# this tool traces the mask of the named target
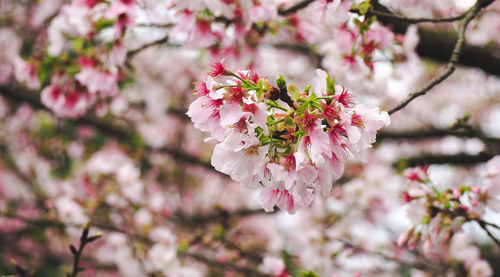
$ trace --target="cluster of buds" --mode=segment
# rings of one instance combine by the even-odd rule
[[[471,185],[455,187],[440,191],[435,183],[429,178],[428,167],[418,167],[405,170],[404,175],[409,181],[408,188],[402,193],[402,197],[407,206],[407,213],[414,226],[409,230],[401,234],[398,241],[400,247],[405,245],[412,250],[416,248],[418,244],[422,242],[422,251],[427,257],[443,252],[439,250],[448,245],[453,234],[458,231],[465,222],[476,221],[482,226],[487,223],[482,219],[486,207],[496,212],[500,211],[498,195],[500,194],[500,155],[487,162],[487,173],[482,186]]]
[[[310,85],[301,91],[294,85],[287,85],[283,77],[276,79],[276,86],[271,85],[267,79],[261,78],[252,70],[242,70],[235,73],[227,70],[223,64],[217,62],[212,65],[212,71],[205,81],[197,84],[196,90],[198,97],[190,106],[187,113],[191,118],[195,126],[202,131],[210,132],[211,136],[218,141],[212,157],[212,165],[219,171],[229,175],[233,179],[243,185],[253,187],[261,187],[260,202],[265,211],[272,211],[275,205],[293,214],[297,208],[305,207],[311,204],[314,192],[319,192],[325,196],[330,193],[333,183],[342,176],[346,159],[350,156],[363,160],[365,153],[375,140],[377,130],[389,124],[390,120],[387,112],[380,112],[378,108],[368,109],[361,105],[355,105],[353,94],[343,87],[334,84],[334,80],[323,71],[317,70],[321,82],[313,90]]]

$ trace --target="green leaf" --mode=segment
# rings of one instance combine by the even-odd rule
[[[87,242],[92,242],[102,237],[103,235],[104,234],[100,233],[99,234],[92,236],[88,238],[87,237]]]
[[[309,101],[312,103],[317,102],[317,95],[313,92],[312,92],[309,98]]]
[[[49,77],[51,77],[53,70],[58,62],[58,58],[54,56],[50,56],[49,55],[45,56],[40,67],[38,71],[38,75],[40,82],[43,86],[47,85],[50,81]]]
[[[99,32],[100,31],[107,28],[112,27],[115,23],[115,21],[110,19],[100,19],[100,20],[96,22],[96,28]]]
[[[292,98],[292,99],[297,100],[300,96],[300,92],[296,85],[290,84],[288,87],[288,92]]]
[[[225,234],[225,229],[223,225],[221,224],[217,226],[214,233],[214,238],[220,240],[224,238]]]
[[[277,79],[276,78],[276,83],[279,88],[282,89],[286,88],[286,81],[283,76],[279,75],[281,76]]]
[[[73,161],[66,155],[62,155],[54,157],[53,167],[51,171],[51,175],[56,178],[63,179],[65,179],[69,177],[72,172],[73,166]]]
[[[211,17],[215,15],[207,8],[205,8],[201,13],[200,11],[200,15],[204,17]]]
[[[102,148],[104,145],[106,141],[106,137],[104,135],[100,134],[96,134],[96,135],[89,137],[86,141],[86,145],[87,149],[90,153],[95,152]]]
[[[327,88],[326,86],[327,91],[327,95],[334,95],[335,93],[335,84],[334,79],[336,78],[332,77],[331,80],[329,74],[326,79]]]
[[[259,79],[257,83],[257,85],[259,89],[257,91],[257,97],[259,100],[262,95],[264,90],[263,89],[263,84],[262,79]]]
[[[299,276],[306,277],[319,277],[319,275],[312,271],[308,270],[303,270],[299,273],[302,274]]]
[[[77,52],[81,52],[84,48],[85,44],[85,42],[84,38],[77,38],[72,40],[73,49]]]
[[[353,9],[359,10],[359,13],[363,15],[367,13],[370,7],[371,7],[370,0],[366,0],[356,5],[354,5],[350,8]]]
[[[126,74],[124,79],[123,80],[119,80],[118,83],[119,88],[122,89],[130,85],[135,83],[135,79],[133,75],[131,74]]]

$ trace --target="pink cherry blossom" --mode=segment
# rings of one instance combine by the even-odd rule
[[[15,70],[15,76],[18,81],[25,84],[27,88],[34,90],[36,90],[40,88],[40,82],[37,75],[36,76],[35,68],[19,58],[18,58],[14,60]]]

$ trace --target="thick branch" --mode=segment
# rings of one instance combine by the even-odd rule
[[[463,154],[447,155],[426,155],[414,157],[404,158],[399,160],[398,163],[402,163],[407,166],[412,167],[419,165],[436,164],[450,164],[466,166],[473,166],[477,164],[486,162],[494,156],[485,153],[481,153],[476,155]]]
[[[457,35],[447,31],[440,31],[430,30],[423,28],[419,28],[418,33],[420,39],[416,49],[417,53],[421,56],[443,62],[447,62],[450,54],[453,50],[455,44],[453,42],[457,40]],[[459,64],[467,66],[477,67],[488,73],[500,76],[500,56],[493,54],[491,47],[484,47],[465,45],[458,61]],[[379,15],[377,20],[385,25],[390,26],[395,33],[404,34],[409,26],[409,23],[396,19],[392,16],[385,16]],[[393,14],[388,8],[373,0],[371,3],[373,7],[372,11],[387,14]],[[490,0],[479,0],[481,7],[485,7],[493,1]]]
[[[445,18],[415,18],[407,17],[403,15],[394,14],[394,13],[385,12],[377,10],[373,10],[369,12],[369,14],[388,19],[392,19],[401,21],[412,24],[417,23],[431,22],[434,23],[447,22],[451,22],[463,19],[464,18],[466,14],[464,14],[457,16]]]
[[[456,130],[444,129],[437,129],[415,130],[408,131],[402,132],[390,132],[386,131],[377,133],[377,141],[388,140],[409,140],[416,141],[414,140],[437,139],[442,138],[447,136],[451,136],[463,138],[477,138],[481,140],[486,145],[488,149],[492,154],[496,154],[500,148],[500,138],[487,136],[480,131],[471,128],[469,129]]]
[[[402,109],[417,97],[424,95],[431,89],[435,86],[440,83],[452,74],[458,61],[460,54],[465,43],[465,33],[467,26],[483,7],[481,3],[484,1],[479,0],[466,14],[464,20],[460,24],[458,31],[458,38],[456,42],[455,46],[445,70],[442,74],[436,77],[432,80],[423,88],[409,95],[409,97],[401,103],[387,112],[392,115],[393,113]]]
[[[82,116],[74,121],[78,124],[90,125],[104,134],[123,140],[132,140],[136,135],[131,126],[117,120],[106,120],[90,115]],[[50,109],[46,108],[41,102],[37,94],[19,87],[0,86],[0,95],[2,95],[17,102],[25,102],[36,108],[50,111]],[[214,170],[210,163],[199,159],[198,157],[191,155],[180,150],[169,147],[163,147],[158,149],[154,149],[147,146],[146,147],[148,151],[158,151],[173,156],[174,159],[187,163],[196,165],[219,172]]]
[[[477,136],[471,132],[465,131],[455,131],[444,129],[429,129],[427,130],[423,130],[399,131],[394,132],[384,131],[377,133],[377,140],[413,140],[432,139],[441,138],[447,136],[452,136],[468,138],[473,138]],[[500,139],[497,140],[500,142]]]
[[[275,213],[271,212],[266,212],[262,209],[241,209],[243,210],[232,211],[220,210],[209,214],[201,215],[189,216],[179,213],[174,215],[169,219],[182,224],[190,226],[198,226],[209,223],[227,220],[233,218],[250,216],[257,215],[271,215]]]

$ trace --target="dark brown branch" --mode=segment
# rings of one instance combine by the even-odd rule
[[[223,239],[222,237],[222,242],[226,248],[231,249],[238,252],[239,255],[248,259],[255,263],[259,264],[262,263],[263,259],[262,255],[257,254],[259,253],[247,251],[243,249],[238,245],[237,244],[232,242],[224,237]]]
[[[486,136],[481,130],[476,129],[465,122],[457,128],[461,128],[466,131],[472,134],[476,137],[480,139],[486,146],[486,151],[491,154],[494,155],[498,155],[500,152],[500,139]]]
[[[176,222],[181,223],[187,225],[197,226],[213,222],[220,221],[224,221],[233,218],[239,217],[243,217],[257,215],[270,215],[275,212],[266,212],[262,209],[241,209],[243,210],[231,211],[221,210],[214,212],[210,214],[190,216],[185,215],[180,213],[173,215],[170,219]]]
[[[426,130],[397,131],[393,132],[388,131],[384,131],[377,133],[377,140],[413,140],[432,139],[441,138],[447,136],[452,136],[468,138],[472,138],[477,137],[473,133],[466,131],[455,131],[444,129],[428,129]]]
[[[131,58],[138,53],[150,47],[159,45],[163,45],[168,43],[169,37],[167,36],[152,42],[145,44],[138,48],[127,52],[127,58]],[[179,45],[169,44],[168,44],[169,46],[174,47],[179,47]]]
[[[84,271],[85,269],[79,266],[79,262],[83,252],[85,246],[94,241],[98,239],[103,235],[101,234],[89,237],[89,231],[90,227],[89,223],[87,223],[84,228],[80,239],[80,244],[78,250],[72,245],[69,246],[70,249],[74,259],[73,266],[71,273],[67,273],[67,277],[75,277],[79,274],[77,273]]]
[[[102,133],[122,140],[132,140],[136,135],[132,127],[124,122],[117,120],[105,120],[92,115],[87,115],[74,120],[78,124],[88,125],[95,128]],[[51,111],[41,103],[38,94],[20,87],[12,86],[0,86],[0,94],[16,102],[25,102],[36,108]],[[148,151],[156,151],[170,155],[175,159],[179,161],[200,166],[212,170],[218,173],[220,172],[214,170],[210,163],[199,159],[198,157],[191,155],[180,150],[169,147],[165,147],[154,149],[146,146]],[[227,176],[221,173],[220,173],[222,175]]]
[[[286,9],[280,9],[278,12],[279,15],[283,16],[287,16],[293,14],[298,11],[302,9],[307,7],[310,4],[316,0],[304,0]]]
[[[474,166],[479,163],[484,163],[491,159],[493,156],[489,154],[483,153],[475,155],[464,154],[446,155],[425,155],[414,157],[403,158],[398,161],[397,164],[403,164],[406,166],[412,167],[420,165],[435,164],[449,164],[467,166]]]
[[[460,20],[464,18],[466,14],[465,13],[461,15],[451,17],[443,18],[417,18],[407,17],[403,15],[371,9],[367,13],[368,16],[373,15],[386,19],[389,19],[401,21],[412,24],[417,23],[432,22],[430,23],[452,22]],[[360,11],[356,9],[352,9],[351,12],[360,14]]]
[[[443,62],[448,62],[448,58],[454,47],[457,39],[457,35],[451,32],[443,30],[428,30],[424,28],[418,28],[419,39],[420,37],[416,50],[420,56]],[[492,47],[488,46],[483,47],[477,46],[465,45],[460,56],[458,63],[467,66],[477,67],[488,73],[500,76],[500,57],[492,51]],[[409,23],[395,19],[391,17],[378,16],[378,21],[385,25],[389,26],[395,33],[404,34],[410,25]],[[374,11],[378,11],[391,14],[391,11],[386,7],[382,5],[376,0],[372,0],[371,3]],[[485,7],[491,3],[491,0],[483,0],[481,3],[482,7]]]
[[[426,57],[441,62],[446,62],[447,58],[453,49],[453,43],[456,39],[457,35],[453,33],[444,31],[433,31],[421,28],[418,31],[420,40],[415,51],[422,57]],[[494,49],[490,46],[476,46],[466,45],[462,50],[458,63],[465,66],[476,67],[484,71],[484,72],[500,76],[500,56],[493,51]]]
[[[272,46],[278,49],[280,49],[292,51],[296,53],[302,54],[307,57],[308,57],[315,67],[320,68],[322,67],[321,63],[323,59],[323,56],[317,52],[314,48],[307,46],[309,45],[297,44],[282,43],[278,43],[273,45]]]
[[[208,258],[202,255],[195,253],[185,253],[186,256],[203,263],[211,267],[222,268],[220,269],[231,270],[245,274],[245,276],[260,276],[264,277],[265,276],[269,276],[270,277],[270,275],[264,274],[252,268],[240,266],[234,263],[226,262],[215,261]]]
[[[16,260],[12,259],[11,262],[12,265],[18,276],[23,277],[31,277],[35,275],[34,271],[29,271],[29,272],[20,265],[18,264]]]
[[[495,237],[487,227],[487,226],[491,226],[491,224],[481,220],[476,220],[476,221],[480,226],[487,234],[492,240],[499,248],[500,250],[500,240]],[[496,225],[495,227],[497,227]]]
[[[436,77],[432,80],[425,86],[421,89],[409,95],[407,99],[395,107],[389,110],[388,113],[391,114],[400,110],[403,108],[416,98],[420,96],[424,95],[431,89],[435,86],[443,81],[453,73],[455,69],[457,63],[461,52],[465,43],[465,32],[468,24],[470,23],[483,7],[481,3],[485,1],[479,0],[474,6],[470,8],[462,22],[460,23],[458,31],[458,37],[455,46],[445,70],[442,74]]]
[[[216,261],[196,253],[186,252],[179,255],[184,255],[197,261],[205,264],[209,266],[238,272],[246,274],[249,276],[267,276],[269,275],[263,274],[252,268],[237,265],[233,263]],[[19,219],[28,224],[37,226],[48,227],[62,228],[67,225],[56,220],[38,219],[30,219],[10,214],[0,214],[0,216]],[[93,221],[92,225],[98,228],[105,230],[122,233],[149,246],[152,246],[155,242],[147,237],[129,233],[110,224],[101,223]],[[249,214],[248,211],[240,211],[236,213],[242,215],[253,214],[253,209]],[[82,238],[84,234],[82,233]]]
[[[384,131],[377,133],[377,141],[386,140],[414,140],[437,139],[442,138],[447,136],[451,136],[463,138],[477,138],[483,141],[488,147],[495,148],[500,146],[500,138],[487,136],[481,132],[477,130],[471,129],[457,130],[441,129],[425,129],[423,130],[400,131],[394,132]]]
[[[485,225],[496,228],[496,229],[500,230],[500,226],[497,225],[493,223],[487,222],[483,220],[481,220]]]

